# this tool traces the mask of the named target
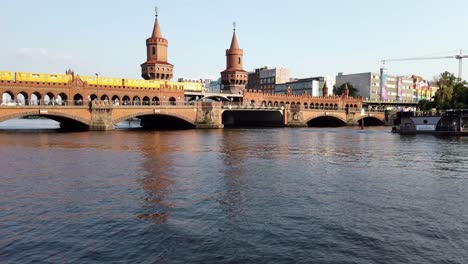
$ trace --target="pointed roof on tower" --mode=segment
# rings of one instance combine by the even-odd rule
[[[152,34],[152,38],[163,38],[160,28],[158,20],[158,9],[156,6],[155,11],[155,21],[153,30]]]
[[[328,96],[328,88],[326,80],[324,83],[323,90],[323,95],[324,97]]]
[[[348,83],[345,83],[345,85],[343,93],[344,96],[347,97],[349,96],[349,90]]]
[[[230,48],[231,50],[235,49],[239,49],[239,46],[235,30],[234,31],[232,39]]]
[[[236,34],[236,22],[233,22],[233,35],[231,43],[230,50],[239,49],[240,49],[239,46]]]

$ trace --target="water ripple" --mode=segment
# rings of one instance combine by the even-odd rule
[[[468,139],[425,136],[399,136],[382,129],[327,128],[323,129],[234,129],[203,131],[192,130],[159,132],[126,130],[98,133],[59,133],[47,130],[12,132],[4,129],[0,134],[0,258],[5,263],[305,263],[467,263],[468,197]]]

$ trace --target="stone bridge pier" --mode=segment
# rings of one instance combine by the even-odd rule
[[[94,131],[99,131],[114,130],[116,123],[115,125],[113,121],[112,110],[112,106],[109,102],[105,101],[98,102],[94,100],[90,108],[91,118],[89,126],[89,130]]]

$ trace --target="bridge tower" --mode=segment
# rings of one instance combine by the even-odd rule
[[[147,52],[147,59],[145,63],[141,64],[142,76],[145,80],[168,80],[172,79],[173,75],[173,65],[168,62],[167,54],[168,42],[165,38],[163,38],[158,20],[158,10],[159,9],[155,8],[155,19],[153,31],[151,37],[146,40]]]
[[[328,95],[328,88],[326,80],[324,83],[323,90],[323,97],[327,97]]]
[[[235,23],[234,24],[234,28],[233,35],[230,48],[226,50],[226,69],[221,72],[221,78],[223,87],[222,90],[223,92],[235,94],[240,94],[244,91],[247,80],[247,72],[243,68],[243,50],[239,48],[236,32]]]
[[[349,97],[349,90],[348,83],[345,83],[344,91],[343,92],[343,96],[345,97]]]

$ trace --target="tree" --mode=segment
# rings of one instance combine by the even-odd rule
[[[468,87],[466,86],[466,82],[459,82],[454,85],[453,91],[452,102],[452,108],[457,109],[464,109],[468,108]]]
[[[443,109],[451,109],[468,108],[468,90],[466,81],[463,81],[457,78],[456,78],[454,74],[446,71],[441,73],[439,77],[436,81],[437,85],[439,88],[435,94],[434,99],[435,105]]]
[[[418,108],[422,111],[427,111],[431,109],[432,107],[433,109],[433,102],[429,101],[430,100],[423,99],[418,102]]]
[[[349,82],[343,84],[335,89],[335,94],[338,95],[342,95],[344,91],[345,86],[347,83],[348,87],[349,91],[349,95],[350,97],[354,97],[358,95],[358,90],[352,86]]]

